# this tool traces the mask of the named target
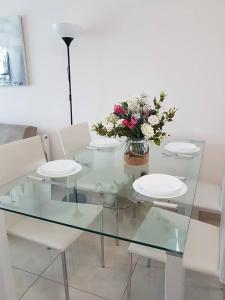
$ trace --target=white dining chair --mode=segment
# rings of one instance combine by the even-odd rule
[[[91,140],[90,134],[89,127],[87,122],[81,122],[83,123],[79,123],[60,129],[59,131],[59,135],[64,155],[65,158],[70,154],[80,149],[89,145]],[[102,235],[100,236],[101,242],[101,252],[104,253],[104,236]],[[78,195],[77,192],[76,183],[75,184],[75,191],[76,195]],[[104,262],[102,265],[104,266]],[[77,198],[78,196],[75,197]]]
[[[219,279],[223,285],[223,299],[225,299],[225,291],[224,287],[225,281],[225,268],[224,264],[225,256],[225,200],[224,202],[225,195],[224,180],[220,190],[220,200],[222,205],[220,226],[219,227],[193,219],[190,220],[188,234],[183,259],[183,265],[184,269],[190,270],[207,275],[213,276],[219,278]],[[133,269],[132,266],[132,260],[133,254],[145,257],[148,259],[148,267],[150,267],[150,261],[153,260],[166,264],[167,260],[167,256],[165,251],[159,250],[133,243],[131,243],[128,249],[129,257],[128,285],[127,290],[127,300],[130,300],[131,290],[131,281]]]
[[[220,200],[221,186],[225,180],[225,168],[224,171],[221,184],[215,184],[203,181],[199,181],[196,192],[195,196],[194,207],[194,217],[199,220],[199,213],[200,211],[212,213],[221,215],[221,202]]]
[[[47,222],[11,213],[5,213],[7,232],[12,235],[26,239],[56,250],[60,251],[62,262],[64,283],[65,295],[65,299],[69,300],[69,291],[65,250],[75,241],[79,238],[82,233],[82,231],[75,229]],[[46,161],[40,137],[36,136],[36,137],[26,139],[3,145],[0,146],[0,186],[5,185],[19,178],[27,175],[36,170],[41,165],[46,162]]]
[[[88,146],[91,140],[89,128],[87,122],[82,122],[84,123],[79,123],[63,128],[59,130],[59,134],[63,152],[65,156],[72,153],[77,150],[83,147]]]
[[[72,154],[76,151],[86,146],[88,146],[91,140],[90,135],[89,127],[87,122],[81,122],[83,123],[79,123],[66,127],[65,127],[59,130],[59,136],[65,160],[67,158],[68,160],[68,155]],[[76,185],[74,188],[74,189],[76,197],[74,198],[78,199],[78,195]],[[67,183],[69,183],[70,178],[67,178]],[[68,198],[71,195],[67,195]]]
[[[80,149],[89,145],[91,141],[91,138],[88,123],[86,122],[81,122],[83,123],[78,123],[61,129],[59,130],[59,134],[62,147],[65,159],[69,154],[71,154]],[[115,201],[116,211],[116,227],[117,227],[116,231],[118,232],[119,228],[118,219],[119,210],[118,205],[118,198],[113,196],[112,197],[114,203]],[[101,243],[102,245],[101,247],[103,250],[104,246],[104,236],[101,236]],[[119,241],[117,238],[116,240],[116,244],[118,247],[119,243]],[[103,194],[101,193],[100,193],[99,197],[103,198]],[[110,197],[109,193],[106,197]]]

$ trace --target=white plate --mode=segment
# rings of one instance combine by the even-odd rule
[[[182,181],[176,177],[170,175],[164,174],[148,174],[137,179],[136,181],[138,185],[148,192],[155,195],[164,195],[169,196],[169,195],[179,191],[181,189],[182,185]]]
[[[182,196],[183,195],[187,192],[187,187],[185,183],[182,183],[182,188],[177,192],[169,196],[163,195],[156,195],[152,194],[149,192],[145,190],[140,186],[136,185],[138,184],[133,183],[133,187],[135,191],[144,196],[157,199],[170,199]]]
[[[41,166],[41,169],[46,173],[54,173],[62,174],[67,173],[75,170],[77,166],[75,161],[71,160],[56,160],[48,162]]]
[[[121,144],[120,143],[117,139],[113,138],[102,138],[100,139],[96,139],[92,141],[91,141],[90,145],[91,147],[102,148],[110,148],[119,147]]]
[[[56,160],[47,163],[41,166],[37,171],[38,174],[42,176],[49,177],[57,178],[70,176],[75,174],[81,171],[82,167],[80,164],[72,160]]]
[[[165,149],[170,152],[180,154],[190,154],[195,153],[200,151],[200,148],[195,145],[195,144],[184,142],[172,142],[165,145]]]
[[[172,198],[180,196],[186,193],[187,189],[186,185],[179,179],[176,177],[164,174],[151,174],[140,177],[133,184],[133,186],[134,190],[143,195],[153,198],[158,198],[162,199],[167,198]]]

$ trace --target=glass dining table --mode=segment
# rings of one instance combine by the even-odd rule
[[[22,218],[27,216],[73,228],[114,239],[118,246],[120,240],[150,247],[156,251],[161,250],[166,251],[167,257],[165,268],[165,300],[181,300],[184,296],[184,281],[183,258],[188,231],[194,203],[195,193],[199,177],[200,168],[204,149],[204,142],[190,140],[200,148],[200,152],[190,155],[170,153],[165,150],[164,143],[160,146],[150,145],[150,157],[148,165],[136,166],[127,165],[124,161],[124,146],[113,149],[101,149],[88,146],[68,155],[66,159],[72,159],[81,164],[82,170],[77,174],[58,179],[43,177],[34,172],[11,183],[0,187],[0,210],[16,213]],[[144,196],[136,192],[133,188],[133,182],[138,178],[149,173],[156,173],[167,174],[175,176],[185,183],[188,191],[182,196],[170,199],[156,199]]]

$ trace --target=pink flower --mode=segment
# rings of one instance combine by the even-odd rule
[[[114,112],[119,115],[121,115],[125,114],[125,110],[124,109],[121,105],[117,104],[114,106]]]
[[[124,121],[123,119],[122,125],[126,127],[129,127],[130,122],[129,121],[125,119]]]
[[[138,121],[137,120],[135,117],[132,117],[130,122],[133,129],[135,127]]]
[[[136,126],[137,122],[137,119],[135,117],[131,117],[131,118],[130,122],[129,120],[125,120],[122,122],[123,126],[130,128],[128,129],[132,129]]]

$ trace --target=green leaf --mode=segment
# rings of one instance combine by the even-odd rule
[[[158,146],[160,146],[161,141],[159,140],[161,139],[158,138],[154,139],[154,143]]]
[[[159,131],[157,132],[156,132],[154,136],[157,138],[159,138],[161,136],[161,132]]]

